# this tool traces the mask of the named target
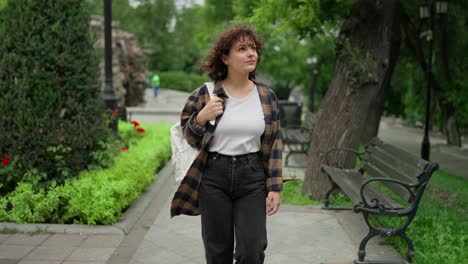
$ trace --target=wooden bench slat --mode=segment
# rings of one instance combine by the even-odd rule
[[[407,175],[400,170],[395,169],[395,166],[392,166],[379,159],[379,157],[374,156],[376,155],[370,155],[365,162],[374,166],[384,173],[387,177],[402,181],[406,183],[416,183],[417,181],[416,177],[411,177]]]
[[[418,167],[420,169],[425,169],[425,168],[429,162],[422,159],[399,148],[389,144],[380,141],[380,144],[376,144],[376,147],[377,146],[385,151],[390,153],[395,156],[399,158],[399,159]]]
[[[388,182],[381,182],[381,183],[407,201],[410,197],[410,195],[406,189],[397,184]],[[376,177],[387,178],[391,178],[377,170],[377,169],[368,164],[364,164],[363,167],[366,173],[372,176],[372,178]]]
[[[399,174],[405,175],[407,179],[405,180],[412,182],[417,182],[417,176],[421,173],[421,169],[406,161],[401,159],[393,154],[385,151],[384,149],[375,147],[369,148],[369,152],[366,158],[373,156],[384,162],[389,166],[402,173]]]
[[[339,169],[331,166],[324,165],[323,168],[327,175],[329,175],[332,179],[351,200],[354,204],[360,202],[360,194],[359,192],[362,181],[362,177],[360,173],[356,171]]]
[[[352,201],[355,205],[361,201],[360,190],[361,186],[363,182],[363,178],[359,172],[355,170],[344,169],[340,169],[333,167],[324,165],[324,170],[341,189]],[[380,201],[380,203],[394,208],[401,206],[395,202],[384,194],[374,185],[371,184],[366,187],[364,195],[367,203],[372,204],[371,199],[376,198]]]

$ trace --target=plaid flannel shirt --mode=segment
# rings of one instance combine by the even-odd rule
[[[183,180],[181,182],[173,198],[171,206],[171,217],[183,214],[195,216],[200,214],[200,210],[198,204],[198,193],[204,170],[207,160],[207,145],[209,144],[216,127],[221,116],[216,119],[215,126],[208,123],[204,128],[196,124],[196,117],[198,113],[207,103],[210,99],[206,85],[203,85],[195,90],[189,97],[181,113],[181,124],[185,138],[189,144],[199,149],[200,153],[192,164]],[[277,98],[273,91],[263,84],[256,83],[259,94],[264,115],[265,125],[265,129],[264,133],[261,137],[261,142],[260,153],[266,169],[266,191],[282,191],[282,138],[280,128],[280,121],[278,103]],[[227,95],[222,87],[221,82],[215,82],[213,93],[222,98],[227,98]]]

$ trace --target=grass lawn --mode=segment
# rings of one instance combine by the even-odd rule
[[[414,242],[416,253],[413,259],[415,264],[461,264],[468,263],[468,180],[449,174],[443,171],[436,171],[432,177],[429,183],[419,207],[416,217],[408,229],[407,234]],[[284,184],[284,189],[282,195],[282,201],[285,204],[302,205],[321,205],[322,201],[315,201],[302,194],[302,181],[289,181]],[[406,243],[402,240],[398,238],[389,238],[390,243],[404,256],[406,256]],[[351,206],[351,202],[345,196],[339,195],[330,200],[332,205]],[[397,220],[388,218],[383,220],[390,222]]]

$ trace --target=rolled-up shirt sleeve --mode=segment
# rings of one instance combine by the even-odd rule
[[[199,136],[203,136],[206,131],[206,128],[201,126],[197,124],[196,119],[198,112],[193,114],[189,117],[189,119],[187,123],[188,128],[190,129],[192,133],[197,135]]]

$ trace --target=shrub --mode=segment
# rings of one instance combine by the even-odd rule
[[[187,92],[191,92],[200,86],[205,82],[211,81],[207,76],[201,76],[197,74],[190,74],[183,72],[179,72],[173,71],[175,72],[161,72],[157,74],[160,76],[161,87],[170,89],[175,90]]]
[[[97,158],[89,154],[105,149],[111,137],[104,118],[104,110],[101,97],[98,62],[93,47],[93,41],[89,31],[88,18],[84,9],[84,1],[27,0],[29,1],[10,1],[2,11],[4,26],[0,28],[0,86],[0,136],[0,158],[8,158],[15,162],[3,166],[11,166],[10,171],[0,170],[1,195],[14,189],[17,182],[29,182],[35,185],[49,186],[52,181],[61,184],[69,177],[76,175]]]
[[[63,185],[51,184],[47,191],[43,189],[36,191],[30,183],[19,183],[16,189],[0,199],[0,221],[7,221],[21,223],[27,222],[34,223],[76,223],[93,225],[100,224],[113,224],[121,218],[122,214],[140,195],[153,181],[157,170],[165,164],[171,155],[170,146],[169,125],[154,125],[146,128],[143,138],[124,151],[115,159],[113,167],[106,169],[82,172],[78,177],[67,179]]]

